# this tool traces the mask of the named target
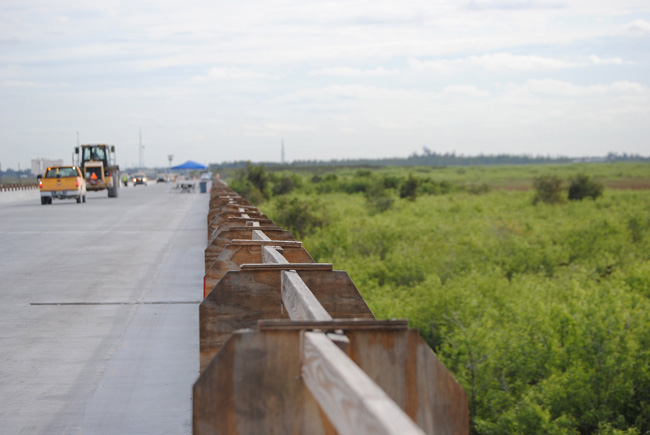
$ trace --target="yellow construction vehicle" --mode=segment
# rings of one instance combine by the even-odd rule
[[[91,145],[82,145],[75,148],[75,153],[77,157],[77,166],[83,168],[84,176],[87,182],[87,191],[100,191],[106,189],[108,192],[108,197],[117,197],[119,188],[119,167],[116,162],[115,149],[115,145],[96,144]]]

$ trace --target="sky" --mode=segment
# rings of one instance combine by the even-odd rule
[[[66,0],[0,0],[0,164],[3,169],[30,166],[31,158],[70,159],[77,143],[113,143],[120,166],[169,166],[189,160],[211,163],[245,160],[280,162],[283,142],[286,161],[405,157],[426,147],[434,152],[468,155],[501,153],[552,156],[603,156],[610,152],[650,155],[650,2],[646,0],[308,0],[302,1],[256,0],[225,1],[219,0],[104,0],[97,2]]]

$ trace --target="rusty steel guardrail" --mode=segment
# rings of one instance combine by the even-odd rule
[[[0,184],[0,192],[20,191],[25,190],[29,190],[38,189],[38,184],[36,183],[22,184],[14,183],[10,183],[12,184]]]
[[[261,433],[360,434],[469,434],[467,396],[462,388],[416,331],[408,328],[407,320],[377,320],[346,272],[334,270],[331,264],[315,263],[300,242],[219,180],[215,180],[211,191],[205,259],[204,300],[199,307],[200,375],[193,388],[193,434],[257,434]]]

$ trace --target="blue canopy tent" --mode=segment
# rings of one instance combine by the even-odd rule
[[[173,170],[180,170],[184,172],[186,176],[192,170],[205,170],[208,168],[201,164],[194,161],[189,160],[182,164],[170,168]],[[192,180],[188,180],[177,183],[177,187],[181,189],[181,192],[194,192],[195,190],[196,182]],[[206,193],[206,182],[201,181],[200,185],[201,193]]]
[[[183,170],[181,169],[186,169],[190,170],[193,169],[197,170],[199,169],[203,170],[208,168],[207,167],[199,163],[189,160],[184,163],[180,165],[175,166],[171,168],[173,170],[178,169]]]

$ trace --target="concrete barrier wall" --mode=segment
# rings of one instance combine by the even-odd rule
[[[24,201],[33,201],[37,203],[40,201],[40,190],[32,188],[31,189],[11,190],[6,190],[0,191],[0,204],[4,203],[8,203]]]

